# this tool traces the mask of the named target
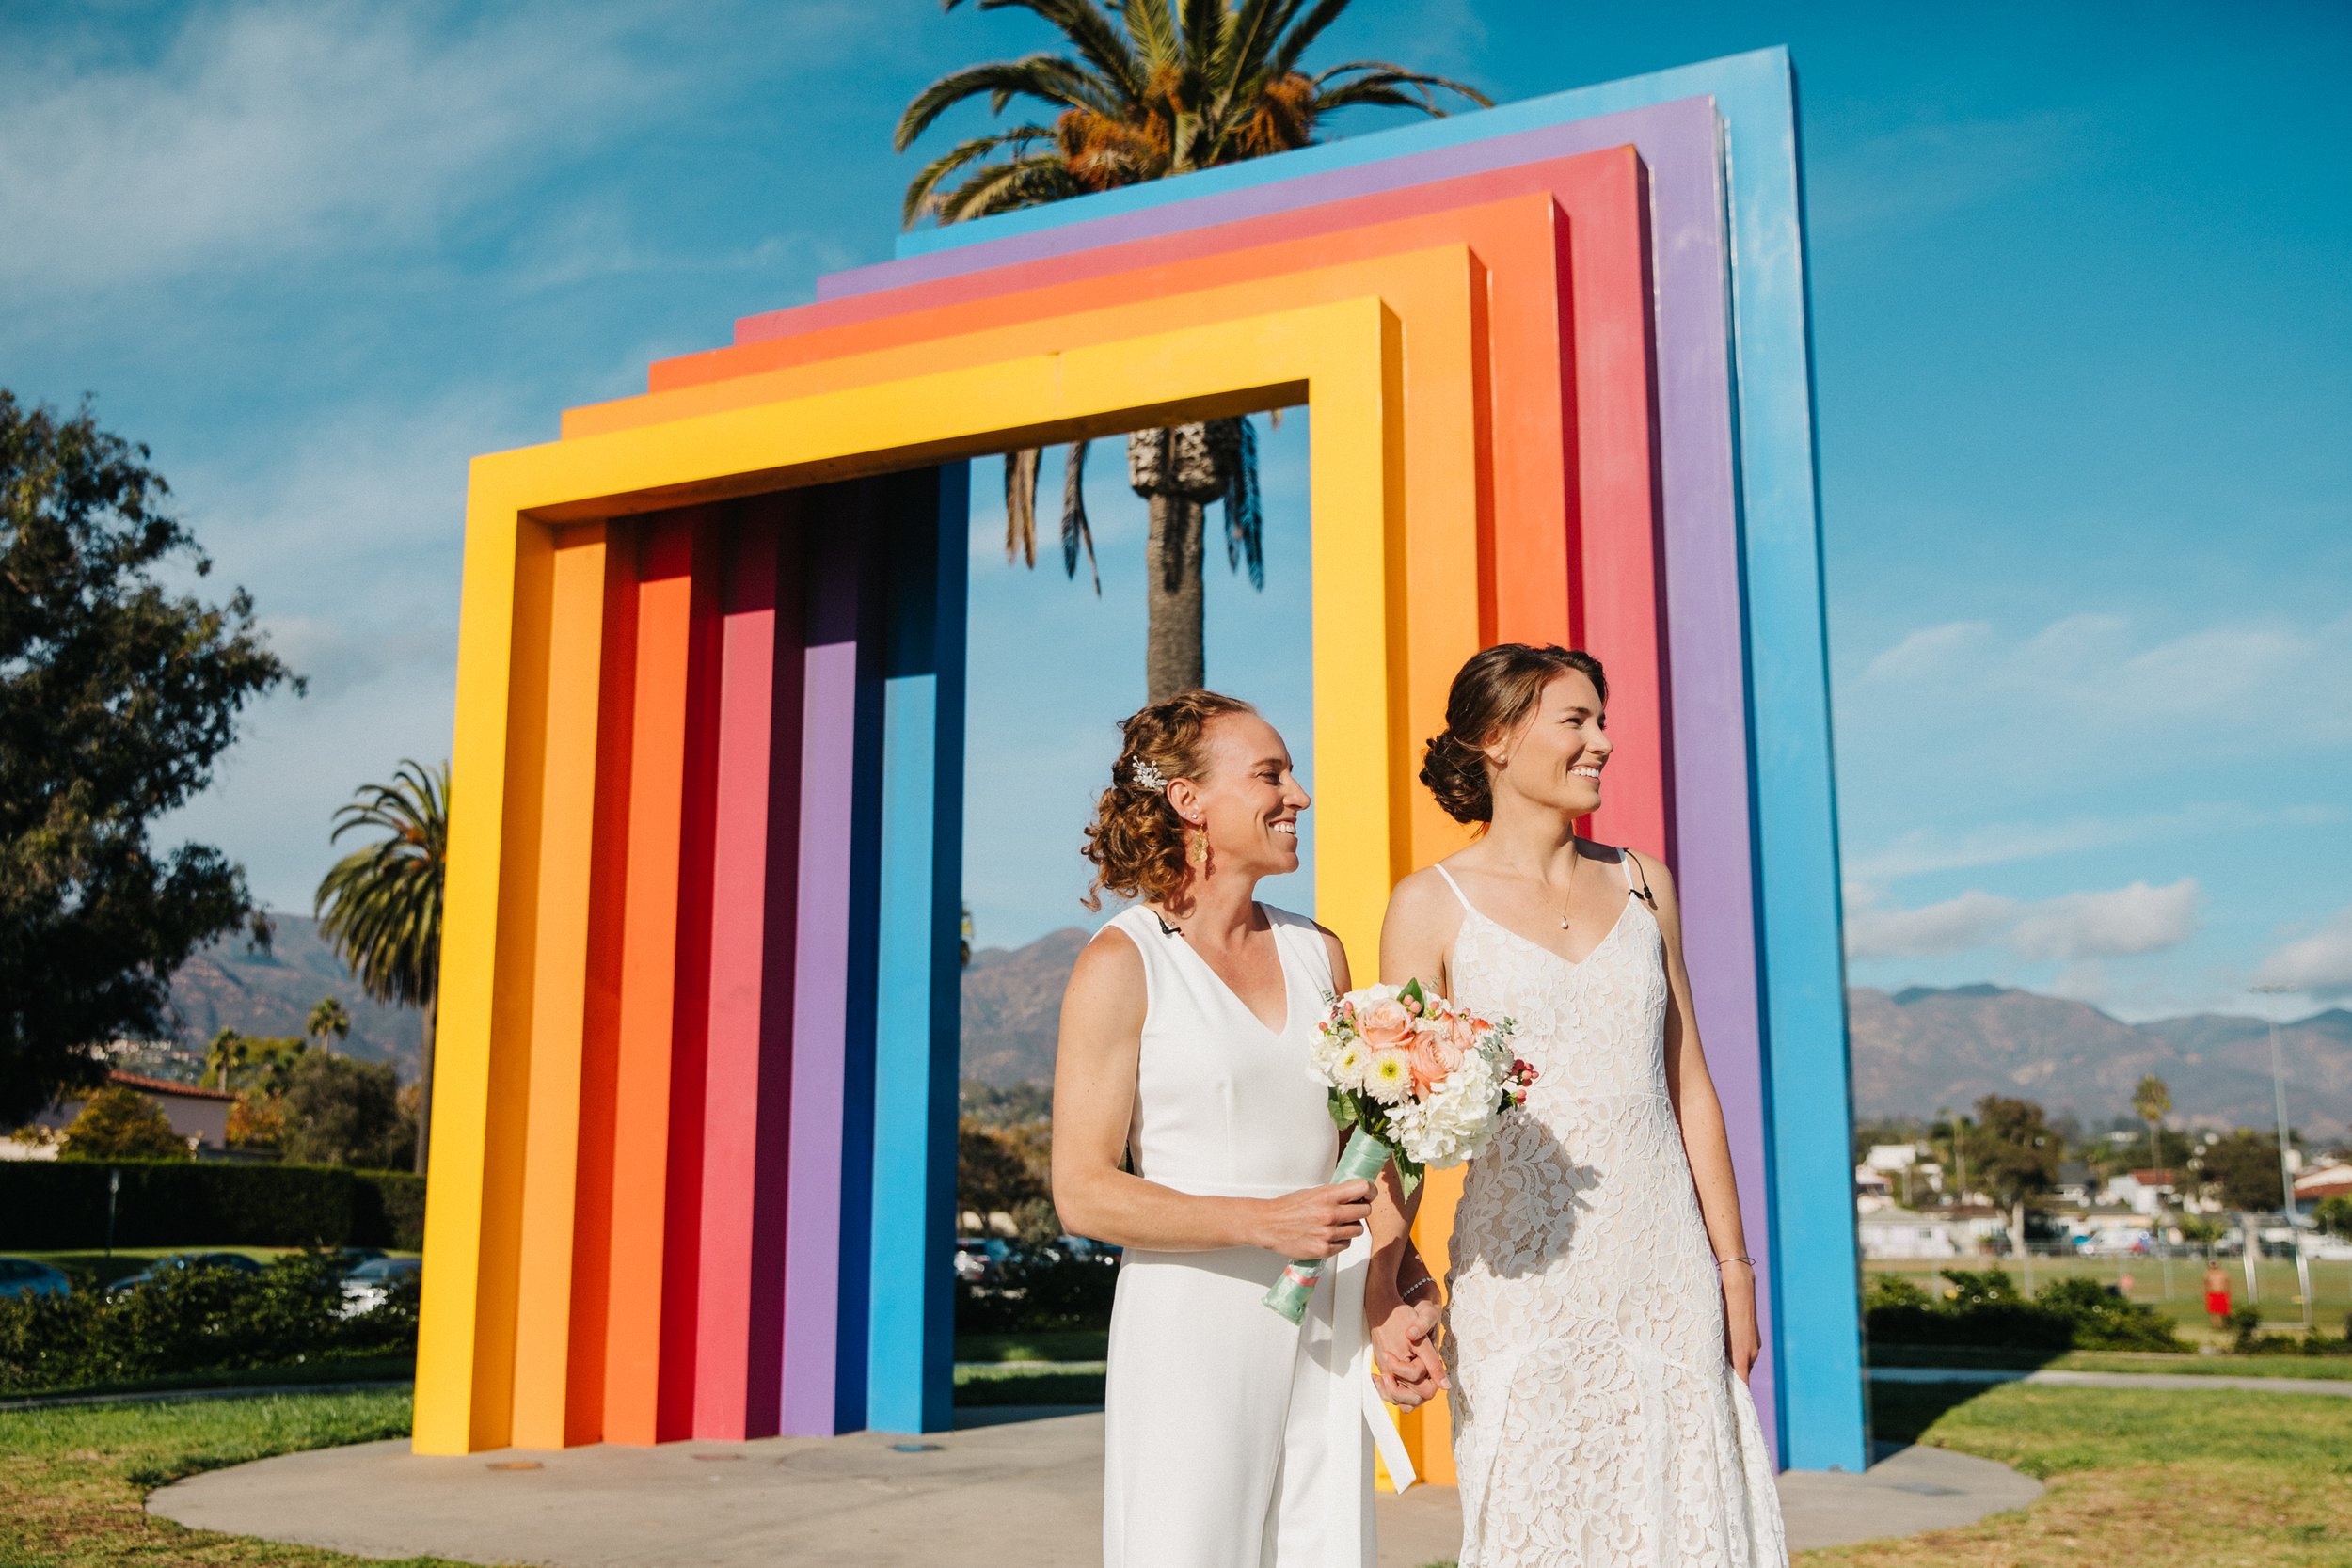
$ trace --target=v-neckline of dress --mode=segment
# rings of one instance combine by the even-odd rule
[[[1573,971],[1581,971],[1610,944],[1626,923],[1630,908],[1636,901],[1629,889],[1629,894],[1607,932],[1581,959],[1570,958],[1543,943],[1507,926],[1464,901],[1468,912],[1519,942],[1546,955]]]
[[[1284,1033],[1291,1019],[1292,1006],[1291,979],[1274,922],[1267,916],[1268,933],[1274,944],[1278,969],[1282,984],[1282,1002],[1279,1023],[1269,1025],[1203,955],[1194,948],[1179,928],[1170,928],[1170,939],[1189,955],[1235,1005],[1270,1037],[1278,1038]],[[1263,911],[1264,906],[1253,900],[1253,911]]]

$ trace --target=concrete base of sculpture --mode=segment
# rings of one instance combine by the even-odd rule
[[[399,1440],[288,1455],[197,1476],[153,1493],[150,1512],[192,1527],[389,1559],[422,1555],[485,1563],[539,1563],[572,1568],[830,1568],[849,1561],[875,1568],[1081,1568],[1101,1561],[1102,1412],[1050,1408],[960,1409],[957,1431],[911,1439],[868,1433],[835,1438],[776,1438],[739,1444],[693,1443],[421,1457]],[[2040,1484],[1993,1462],[1923,1447],[1895,1452],[1864,1475],[1788,1474],[1780,1479],[1793,1545],[1799,1549],[1961,1526],[2033,1501]],[[1421,1487],[1378,1501],[1382,1568],[1412,1568],[1453,1558],[1458,1544],[1458,1507],[1452,1488]]]

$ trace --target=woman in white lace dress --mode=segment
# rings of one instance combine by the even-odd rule
[[[1758,1352],[1754,1263],[1747,1258],[1724,1124],[1693,1024],[1672,880],[1655,859],[1578,839],[1574,824],[1597,807],[1611,745],[1604,729],[1605,676],[1589,655],[1507,644],[1474,656],[1453,684],[1446,732],[1429,742],[1422,777],[1454,817],[1485,828],[1477,843],[1397,886],[1382,934],[1383,980],[1421,976],[1481,1012],[1518,1020],[1517,1049],[1540,1073],[1528,1100],[1470,1168],[1453,1235],[1441,1371],[1428,1346],[1435,1288],[1398,1235],[1403,1216],[1384,1211],[1366,1306],[1382,1366],[1450,1386],[1465,1533],[1460,1568],[1781,1568],[1787,1556],[1772,1466],[1745,1378]]]

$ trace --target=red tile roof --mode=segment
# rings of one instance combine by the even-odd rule
[[[144,1092],[211,1101],[234,1101],[237,1097],[233,1092],[201,1087],[178,1081],[160,1078],[115,1069],[109,1072],[108,1082],[113,1085],[134,1088]]]

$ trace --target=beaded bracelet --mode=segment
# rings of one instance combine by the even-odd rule
[[[1425,1275],[1421,1279],[1415,1282],[1413,1286],[1401,1293],[1400,1300],[1410,1301],[1423,1289],[1432,1286],[1434,1281]]]

